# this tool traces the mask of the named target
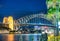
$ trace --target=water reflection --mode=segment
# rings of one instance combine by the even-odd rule
[[[0,41],[41,41],[39,40],[41,35],[39,34],[40,35],[36,34],[0,34]]]
[[[7,41],[14,41],[14,35],[13,34],[9,34],[8,36],[7,34]]]
[[[14,41],[14,35],[12,34],[0,34],[0,41]]]

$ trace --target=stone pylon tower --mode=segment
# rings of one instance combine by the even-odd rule
[[[14,30],[14,28],[13,17],[11,16],[7,17],[4,17],[3,19],[3,23],[6,24],[8,24],[8,27],[12,30]],[[6,25],[6,26],[7,26],[7,25]]]
[[[6,17],[3,18],[3,23],[8,23],[8,18]]]
[[[14,29],[13,17],[11,16],[9,16],[8,19],[9,28],[12,30]]]

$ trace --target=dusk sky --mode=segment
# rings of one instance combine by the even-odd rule
[[[0,20],[5,16],[13,16],[15,20],[15,17],[17,19],[23,16],[28,15],[34,13],[40,13],[41,12],[46,13],[47,11],[46,0],[0,0]]]

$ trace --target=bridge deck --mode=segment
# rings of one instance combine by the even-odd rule
[[[18,25],[36,25],[47,26],[56,26],[51,24],[47,24],[35,23],[22,23]]]

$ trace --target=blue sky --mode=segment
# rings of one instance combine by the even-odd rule
[[[0,0],[0,20],[5,16],[10,16],[10,15],[14,17],[14,20],[16,18],[17,19],[23,16],[28,15],[34,13],[40,13],[41,12],[46,13],[47,11],[46,0]]]

